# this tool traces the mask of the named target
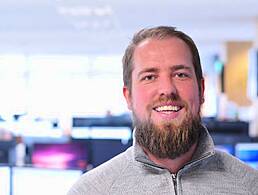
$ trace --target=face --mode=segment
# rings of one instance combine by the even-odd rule
[[[150,133],[149,137],[154,136],[159,137],[159,139],[171,141],[171,139],[164,138],[164,136],[171,136],[175,138],[175,134],[178,134],[178,136],[185,137],[184,133],[184,129],[192,129],[194,119],[199,124],[200,100],[203,95],[204,84],[201,82],[202,88],[201,94],[199,94],[198,86],[194,68],[192,61],[192,55],[190,50],[188,47],[182,40],[175,37],[161,40],[153,39],[148,39],[143,41],[136,47],[133,58],[134,59],[132,75],[132,87],[130,92],[128,88],[124,87],[123,91],[128,105],[128,108],[133,111],[136,128],[147,129],[147,130],[142,131],[142,137]],[[163,142],[159,145],[163,145],[170,144]],[[182,132],[176,132],[178,128]],[[151,131],[156,131],[154,135]],[[144,139],[149,139],[145,137]]]
[[[187,108],[194,115],[198,114],[200,107],[200,99],[203,95],[203,91],[199,95],[197,80],[195,74],[194,67],[192,63],[192,55],[187,45],[181,40],[177,38],[170,38],[161,40],[152,39],[148,39],[139,44],[136,48],[134,54],[134,66],[132,74],[132,88],[130,93],[128,88],[124,87],[124,95],[127,101],[128,107],[129,109],[134,111],[137,117],[141,120],[147,120],[151,119],[153,123],[159,126],[167,122],[172,122],[176,125],[180,124],[186,116],[187,112]],[[168,99],[168,97],[173,96],[175,100]]]

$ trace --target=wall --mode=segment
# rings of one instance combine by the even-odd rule
[[[225,91],[229,100],[233,101],[239,105],[240,106],[247,106],[251,105],[251,101],[248,99],[246,94],[247,88],[248,66],[248,52],[249,50],[252,46],[252,42],[235,42],[231,41],[233,42],[226,42],[226,58],[227,60],[225,66]]]

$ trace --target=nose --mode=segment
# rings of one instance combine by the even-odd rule
[[[160,79],[159,88],[159,95],[161,96],[163,95],[168,96],[173,94],[177,94],[177,89],[175,84],[171,76],[167,76],[165,77],[164,77]]]

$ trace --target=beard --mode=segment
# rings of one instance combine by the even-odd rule
[[[136,142],[155,156],[159,158],[163,158],[174,159],[181,156],[181,155],[186,153],[198,140],[200,132],[202,128],[201,122],[200,111],[198,113],[195,117],[184,102],[186,110],[186,114],[185,117],[180,124],[176,124],[172,121],[161,123],[160,127],[154,124],[149,116],[148,120],[141,120],[138,118],[133,109],[133,118],[135,129],[136,127],[135,136]]]

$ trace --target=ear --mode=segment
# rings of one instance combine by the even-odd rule
[[[201,79],[201,89],[200,94],[201,92],[200,97],[200,104],[203,104],[205,101],[204,97],[205,85],[205,80],[203,79]]]
[[[129,87],[123,86],[123,94],[126,100],[128,109],[131,110],[132,110],[132,103],[130,90],[127,88]]]

